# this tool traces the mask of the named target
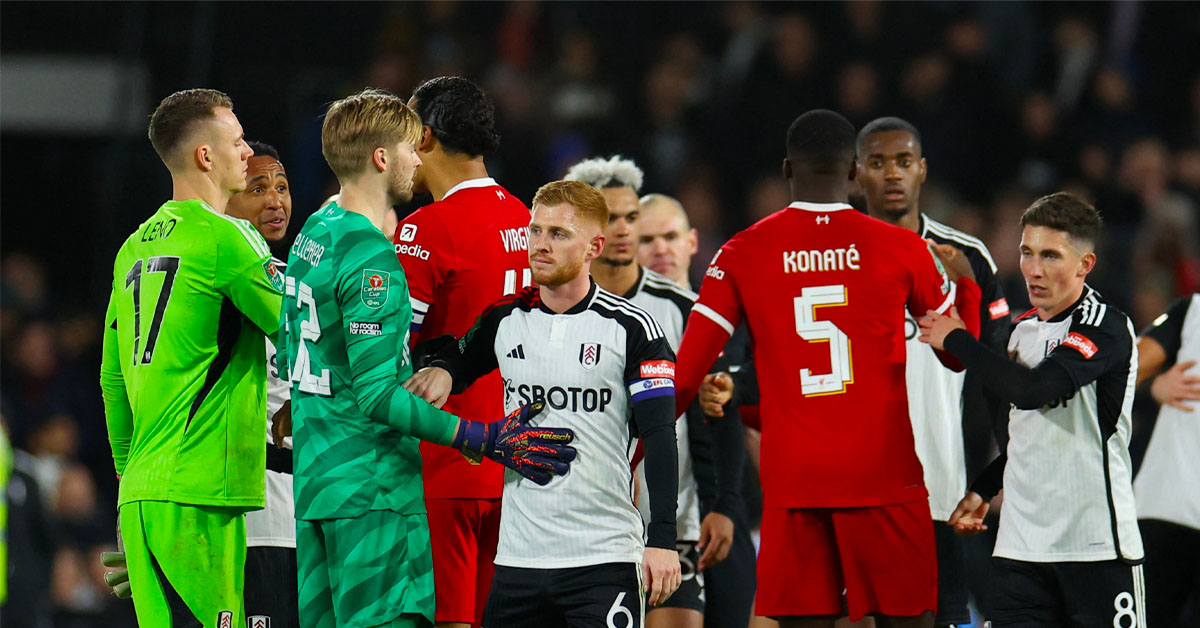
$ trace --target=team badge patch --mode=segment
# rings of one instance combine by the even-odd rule
[[[263,264],[263,268],[268,280],[274,289],[280,292],[284,291],[284,276],[269,258]]]
[[[248,617],[247,623],[249,628],[270,628],[271,622],[270,617],[258,615]]]
[[[370,269],[364,269],[362,276],[360,298],[367,307],[373,309],[379,309],[387,302],[389,294],[389,288],[390,272]]]
[[[595,367],[599,362],[601,347],[600,343],[582,343],[579,356],[579,360],[585,369],[589,370]]]
[[[232,628],[233,612],[228,610],[223,610],[218,612],[217,624],[218,628]]]

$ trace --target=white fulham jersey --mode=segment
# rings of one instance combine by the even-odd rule
[[[498,367],[504,382],[506,412],[542,399],[547,407],[531,421],[534,426],[573,428],[577,455],[568,473],[541,486],[506,468],[496,565],[541,569],[575,567],[617,562],[642,563],[644,548],[642,518],[633,502],[631,462],[636,435],[631,417],[634,403],[657,397],[674,397],[674,355],[659,324],[646,311],[596,286],[593,280],[588,296],[565,313],[554,313],[542,304],[535,286],[492,305],[459,343],[464,372],[455,374],[456,388],[462,374],[469,380]],[[672,408],[663,419],[671,422]]]
[[[1003,482],[1005,495],[994,556],[1034,562],[1100,561],[1113,559],[1142,560],[1143,550],[1135,509],[1128,444],[1131,433],[1131,413],[1137,370],[1137,355],[1132,324],[1127,317],[1087,286],[1078,302],[1049,321],[1041,321],[1032,310],[1013,323],[1007,351],[1021,363],[1031,368],[1050,358],[1065,369],[1078,389],[1063,399],[1034,410],[1010,409],[1009,439]]]
[[[698,295],[651,270],[642,267],[639,280],[633,289],[623,297],[650,313],[662,328],[673,351],[677,351],[685,322]],[[678,444],[678,500],[676,516],[677,540],[694,542],[700,539],[700,513],[698,491],[690,452],[688,424],[686,418],[680,417],[676,424],[676,432]],[[650,519],[648,490],[639,494],[638,507],[645,521]],[[645,486],[644,461],[636,469],[640,482]]]
[[[266,443],[268,447],[264,509],[247,512],[245,518],[247,547],[263,546],[296,548],[295,536],[296,524],[294,515],[293,478],[290,469],[292,438],[286,436],[283,450],[275,448],[271,430],[271,419],[290,397],[290,381],[280,378],[276,357],[277,351],[269,336],[266,340],[267,382]],[[273,263],[282,275],[286,269],[286,263],[273,258]]]
[[[1200,418],[1195,410],[1189,413],[1167,405],[1162,405],[1142,465],[1134,484],[1138,515],[1141,519],[1157,519],[1200,530]],[[1167,354],[1167,364],[1200,361],[1200,295],[1194,294],[1178,301],[1148,329],[1143,334],[1157,340]],[[1200,367],[1192,367],[1186,374],[1195,375]]]
[[[904,311],[906,347],[905,377],[909,411],[913,429],[916,452],[922,464],[924,481],[928,491],[931,514],[934,521],[947,521],[967,490],[963,430],[963,387],[966,373],[951,371],[942,364],[931,347],[919,341],[919,326],[906,307]],[[959,248],[970,262],[981,291],[981,339],[990,342],[993,321],[1002,323],[996,331],[1001,334],[1007,332],[1008,310],[995,275],[995,263],[986,247],[980,240],[921,215],[919,233],[921,237]]]

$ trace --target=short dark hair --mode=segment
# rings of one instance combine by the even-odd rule
[[[1058,192],[1036,199],[1021,217],[1021,226],[1041,226],[1065,232],[1073,239],[1085,242],[1094,247],[1103,225],[1100,213],[1090,204],[1069,192]]]
[[[495,112],[494,105],[481,88],[470,80],[456,76],[441,76],[428,80],[417,87],[412,96],[417,100],[415,110],[424,124],[428,126],[446,151],[475,157],[487,155],[499,146],[500,137],[495,131]]]
[[[875,119],[865,125],[858,133],[856,145],[858,151],[861,155],[863,146],[868,136],[878,133],[894,131],[900,131],[909,133],[918,147],[921,147],[921,135],[915,126],[903,119],[889,116]]]
[[[247,144],[254,152],[254,156],[269,156],[282,163],[278,151],[272,146],[266,143],[257,141],[248,141]]]
[[[787,159],[806,162],[817,174],[837,174],[845,171],[853,163],[855,154],[855,131],[853,125],[844,117],[836,112],[825,109],[815,109],[807,112],[795,119],[788,129],[786,139]]]
[[[213,117],[215,109],[219,107],[232,109],[233,103],[229,96],[217,90],[200,88],[178,91],[163,99],[150,117],[148,135],[153,148],[162,160],[169,165],[168,157],[191,129],[195,123]]]

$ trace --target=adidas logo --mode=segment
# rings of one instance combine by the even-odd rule
[[[519,344],[519,345],[508,353],[505,357],[516,359],[525,359],[525,354],[523,349],[523,345]]]

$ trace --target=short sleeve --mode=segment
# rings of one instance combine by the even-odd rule
[[[1173,304],[1149,326],[1143,330],[1141,335],[1152,338],[1160,344],[1166,354],[1168,364],[1175,362],[1181,345],[1183,324],[1190,306],[1197,297],[1193,295],[1189,295],[1178,300]]]
[[[950,279],[940,261],[928,246],[915,240],[908,251],[908,256],[913,283],[908,302],[909,311],[917,318],[924,316],[928,310],[944,313],[955,301],[955,284]]]
[[[738,255],[735,241],[730,240],[714,256],[708,267],[696,302],[692,308],[692,312],[710,319],[731,335],[742,320],[742,305],[738,288],[738,271],[736,267]]]
[[[395,253],[405,272],[413,314],[411,329],[414,334],[419,330],[429,310],[437,301],[438,289],[455,266],[456,254],[447,228],[427,210],[423,209],[408,217],[398,225],[394,237]]]
[[[1106,304],[1094,302],[1084,302],[1072,315],[1072,321],[1067,334],[1046,359],[1062,366],[1068,373],[1077,388],[1082,387],[1101,377],[1106,371],[1129,363],[1132,353],[1133,339],[1125,317],[1121,314],[1110,310]]]
[[[625,377],[633,403],[660,397],[675,396],[675,356],[661,328],[647,313],[639,312],[627,326],[627,345]]]
[[[279,327],[285,276],[273,262],[269,248],[263,238],[247,220],[227,218],[232,229],[221,229],[217,248],[216,279],[216,288],[231,300],[236,307],[267,335],[274,335]]]

